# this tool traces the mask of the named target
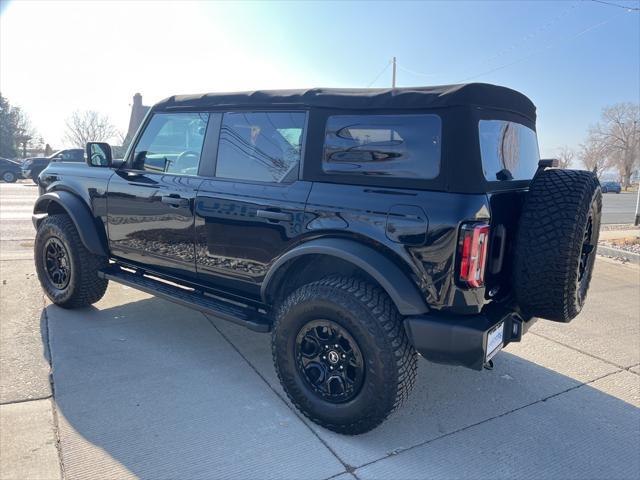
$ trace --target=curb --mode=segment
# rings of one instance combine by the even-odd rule
[[[640,254],[632,252],[627,251],[620,249],[598,245],[596,253],[608,257],[612,257],[616,258],[623,259],[633,264],[640,265]]]

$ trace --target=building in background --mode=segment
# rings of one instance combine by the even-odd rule
[[[142,104],[142,97],[140,93],[136,93],[133,97],[133,103],[131,108],[131,112],[129,124],[123,147],[127,148],[129,144],[143,120],[150,107]]]

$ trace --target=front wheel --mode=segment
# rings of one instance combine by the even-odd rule
[[[77,308],[87,306],[96,302],[102,298],[108,285],[108,281],[98,277],[98,271],[108,265],[108,261],[106,257],[93,254],[86,249],[79,236],[73,221],[66,215],[51,215],[42,220],[38,228],[35,241],[34,254],[37,274],[43,289],[52,302],[64,308]]]
[[[359,279],[333,276],[301,287],[286,298],[278,310],[272,337],[272,349],[275,368],[285,391],[294,405],[315,423],[334,431],[345,434],[360,434],[375,428],[406,399],[415,382],[417,363],[417,354],[409,342],[403,327],[402,319],[389,297],[380,288]]]
[[[2,173],[2,180],[6,182],[7,183],[12,183],[16,182],[17,178],[16,174],[10,171],[8,171]]]

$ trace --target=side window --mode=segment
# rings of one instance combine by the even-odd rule
[[[83,150],[74,149],[72,150],[67,150],[62,152],[62,161],[75,162],[83,161],[84,159]]]
[[[323,172],[331,174],[343,174],[428,179],[438,177],[440,166],[441,142],[441,120],[439,116],[431,114],[416,115],[412,114],[401,115],[342,115],[329,117],[327,121],[323,163]]]
[[[230,179],[279,183],[289,183],[297,179],[302,147],[304,126],[306,114],[302,112],[235,112],[224,114],[221,127],[216,169],[216,177]]]
[[[135,148],[131,164],[131,168],[150,172],[189,175],[197,175],[209,114],[205,113],[155,113],[149,122]]]

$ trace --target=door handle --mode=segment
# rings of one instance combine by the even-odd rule
[[[189,199],[178,197],[180,196],[174,196],[168,195],[170,196],[162,196],[161,198],[161,202],[169,205],[175,207],[185,207],[189,205]]]
[[[258,209],[256,213],[257,217],[265,218],[269,220],[278,221],[292,221],[292,214],[283,212],[268,210],[262,210]]]

